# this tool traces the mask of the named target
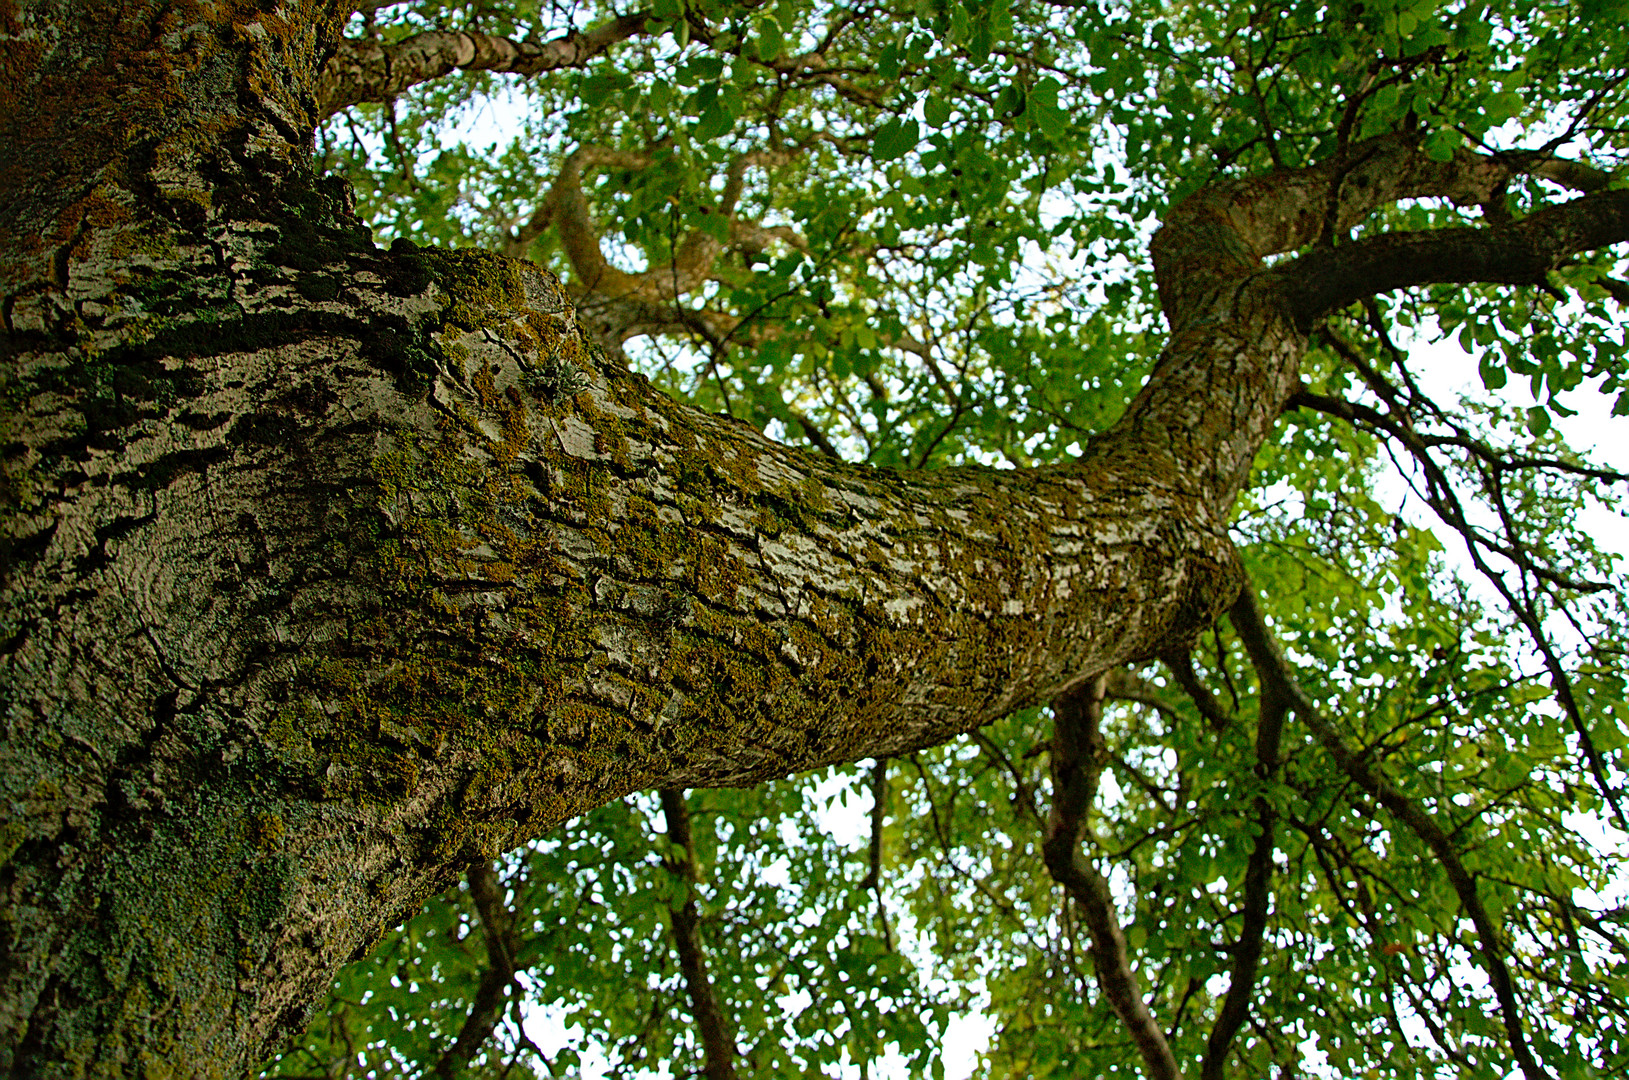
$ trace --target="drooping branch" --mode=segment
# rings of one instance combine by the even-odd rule
[[[700,931],[701,920],[693,889],[703,877],[683,791],[663,788],[660,795],[669,837],[676,850],[667,861],[668,868],[678,880],[683,902],[670,908],[670,919],[675,945],[704,1053],[703,1075],[709,1080],[736,1080],[735,1061],[738,1054],[732,1024],[719,1004],[710,978]]]
[[[1494,588],[1520,622],[1544,662],[1554,692],[1570,722],[1599,792],[1609,805],[1621,829],[1629,827],[1618,793],[1610,782],[1608,765],[1590,730],[1568,674],[1544,626],[1544,616],[1530,596],[1511,587],[1485,556],[1489,551],[1509,560],[1519,572],[1547,587],[1586,593],[1607,590],[1611,583],[1576,579],[1536,559],[1507,511],[1499,514],[1506,540],[1493,539],[1470,520],[1442,464],[1432,455],[1433,441],[1404,417],[1380,412],[1363,404],[1305,392],[1292,399],[1314,409],[1381,433],[1405,449],[1424,475],[1426,486],[1421,496],[1443,522],[1460,534],[1475,570]],[[1504,471],[1514,468],[1547,469],[1586,475],[1598,480],[1621,481],[1627,478],[1611,471],[1582,469],[1569,463],[1526,458],[1507,460],[1454,424],[1458,437],[1447,444],[1465,447],[1484,470],[1483,479],[1497,495]],[[1333,335],[1327,335],[1335,349],[1356,366],[1368,367],[1350,348]],[[1370,369],[1368,377],[1372,384],[1380,377]],[[1445,414],[1437,419],[1453,424]]]
[[[1340,731],[1325,717],[1299,683],[1254,603],[1239,603],[1231,611],[1235,627],[1255,660],[1260,657],[1262,680],[1269,681],[1352,781],[1371,795],[1433,852],[1477,931],[1478,953],[1491,982],[1512,1053],[1527,1080],[1550,1080],[1550,1074],[1537,1063],[1527,1041],[1513,983],[1504,954],[1503,934],[1479,896],[1474,875],[1466,868],[1449,836],[1433,817],[1400,790],[1366,756],[1350,749]]]
[[[870,838],[868,848],[868,871],[860,886],[874,894],[878,922],[882,930],[885,950],[892,951],[894,946],[892,933],[885,906],[882,879],[884,855],[884,831],[889,799],[888,763],[886,758],[879,758],[873,764],[871,775],[871,793],[873,802],[870,814]]]
[[[1178,684],[1213,729],[1219,732],[1231,725],[1232,718],[1228,711],[1216,698],[1209,688],[1203,685],[1193,665],[1192,657],[1185,649],[1163,658]]]
[[[1420,434],[1405,419],[1384,414],[1362,403],[1304,391],[1292,398],[1290,404],[1333,416],[1387,436],[1403,446],[1421,467],[1430,485],[1425,501],[1474,549],[1485,549],[1508,559],[1521,570],[1558,588],[1581,593],[1603,592],[1613,588],[1610,582],[1577,579],[1537,560],[1518,535],[1501,542],[1470,522],[1456,500],[1448,497],[1453,490],[1442,466],[1429,452],[1433,447],[1450,446],[1464,449],[1489,467],[1494,476],[1513,468],[1545,470],[1583,475],[1609,482],[1620,482],[1628,478],[1609,470],[1590,469],[1562,461],[1533,458],[1504,458],[1479,441],[1460,435],[1444,439]]]
[[[1099,987],[1128,1031],[1142,1059],[1144,1071],[1151,1080],[1180,1080],[1181,1073],[1162,1029],[1142,997],[1107,880],[1080,848],[1090,829],[1089,817],[1108,752],[1099,728],[1107,681],[1102,675],[1054,699],[1055,732],[1051,752],[1054,797],[1042,848],[1048,870],[1082,910],[1092,943],[1092,956]]]
[[[319,89],[319,116],[325,118],[358,103],[387,101],[413,87],[445,76],[456,70],[497,72],[532,77],[554,70],[580,68],[616,44],[650,31],[652,24],[647,14],[634,12],[584,32],[574,31],[546,42],[518,41],[495,35],[465,31],[424,31],[392,44],[353,38],[344,40],[323,71]]]

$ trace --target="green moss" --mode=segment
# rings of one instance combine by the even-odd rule
[[[519,262],[515,260],[477,249],[429,249],[416,249],[416,257],[444,295],[442,314],[446,323],[468,330],[498,327],[529,311]]]
[[[285,823],[279,815],[268,813],[257,813],[250,816],[246,838],[251,847],[263,853],[274,852],[279,848],[285,832]]]
[[[305,299],[316,302],[331,301],[338,297],[342,287],[342,282],[337,276],[313,273],[302,273],[296,277],[294,284],[295,291]]]
[[[0,826],[0,867],[6,866],[27,837],[27,831],[26,826],[19,822],[7,822]]]

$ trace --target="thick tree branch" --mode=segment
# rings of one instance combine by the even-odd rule
[[[1599,171],[1542,153],[1481,155],[1462,150],[1446,163],[1433,160],[1420,149],[1418,133],[1398,133],[1367,140],[1330,160],[1306,168],[1208,185],[1171,209],[1153,243],[1162,304],[1174,330],[1220,290],[1231,288],[1259,270],[1263,258],[1295,250],[1353,228],[1373,211],[1403,199],[1437,197],[1468,206],[1488,205],[1512,177],[1530,173],[1592,191],[1601,187]],[[1342,262],[1358,245],[1324,248],[1273,272],[1282,278],[1296,280]],[[1551,241],[1568,254],[1616,241],[1568,243],[1569,229]],[[1511,278],[1470,276],[1427,279],[1447,281],[1507,281]],[[1359,290],[1351,299],[1419,280]],[[1529,283],[1540,270],[1530,269],[1514,283]],[[1319,313],[1342,305],[1332,301],[1318,309]],[[1553,254],[1546,255],[1542,269],[1551,269]],[[1423,236],[1475,230],[1443,230]]]
[[[781,163],[787,155],[769,151],[743,153],[732,160],[727,170],[724,187],[712,211],[729,221],[727,238],[722,240],[709,231],[691,229],[677,241],[671,261],[639,272],[626,272],[611,265],[604,254],[583,188],[583,173],[594,168],[617,168],[632,171],[648,168],[655,156],[584,145],[566,157],[546,199],[528,223],[516,232],[509,249],[517,256],[550,226],[555,227],[587,307],[601,301],[614,304],[643,303],[667,312],[683,297],[712,278],[717,258],[731,245],[760,248],[775,240],[797,245],[802,239],[790,230],[763,227],[735,219],[747,168]],[[602,336],[623,341],[652,321],[648,318],[608,325]],[[733,323],[729,316],[716,317]]]
[[[1114,666],[1183,648],[1238,594],[1239,569],[1226,534],[1232,501],[1295,386],[1304,344],[1271,289],[1245,290],[1262,250],[1203,197],[1176,215],[1155,257],[1180,328],[1127,415],[1071,462],[1036,470],[867,471],[779,445],[738,423],[679,405],[592,348],[564,291],[534,266],[472,250],[434,251],[401,241],[386,253],[311,180],[305,144],[318,70],[341,21],[330,5],[288,3],[276,20],[244,22],[236,8],[194,4],[186,64],[159,8],[113,40],[88,5],[55,5],[62,36],[14,64],[40,114],[0,117],[1,221],[23,241],[7,252],[8,461],[27,473],[4,527],[22,554],[6,566],[7,631],[0,682],[12,696],[10,745],[36,799],[8,864],[10,964],[0,966],[0,1023],[39,1074],[97,1053],[104,1071],[130,1070],[134,1046],[173,1046],[172,1059],[226,1071],[258,1059],[330,984],[333,971],[468,865],[633,789],[728,784],[933,745]],[[73,963],[115,944],[104,970],[158,970],[107,993],[72,980]],[[130,103],[87,113],[76,86],[88,69],[101,87],[152,76]],[[1111,980],[1126,958],[1111,921],[1099,923]],[[109,409],[135,386],[107,370],[159,381],[128,409]],[[79,827],[100,819],[115,792],[118,831]],[[1242,190],[1244,224],[1263,229],[1263,210]],[[1078,843],[1083,802],[1057,836]],[[1113,915],[1100,876],[1086,895]],[[118,1032],[92,1049],[82,1032]],[[165,973],[188,971],[186,994]]]
[[[669,837],[677,850],[668,867],[679,880],[684,899],[682,904],[669,908],[675,945],[704,1053],[703,1075],[709,1080],[736,1080],[735,1061],[738,1054],[732,1024],[718,1003],[710,977],[700,930],[701,919],[692,888],[702,880],[702,872],[683,791],[663,788],[660,795]]]
[[[1053,801],[1043,845],[1044,860],[1052,875],[1082,909],[1092,942],[1092,957],[1099,987],[1128,1031],[1142,1059],[1144,1071],[1151,1080],[1180,1080],[1181,1073],[1161,1027],[1142,998],[1108,882],[1080,849],[1090,828],[1089,817],[1108,752],[1099,728],[1107,680],[1100,676],[1054,699],[1055,734],[1052,747]]]
[[[526,228],[539,234],[550,224],[555,225],[564,251],[575,275],[586,289],[618,297],[634,291],[633,283],[638,277],[610,266],[606,260],[582,190],[582,174],[588,168],[616,168],[631,171],[641,170],[651,165],[652,155],[584,145],[567,156],[545,201]]]
[[[1399,288],[1430,284],[1499,283],[1517,285],[1544,284],[1546,274],[1577,254],[1629,241],[1629,189],[1598,192],[1537,212],[1517,222],[1486,228],[1458,228],[1385,234],[1337,248],[1315,250],[1269,272],[1282,285],[1297,324],[1308,330],[1322,316],[1360,299]]]
[[[585,32],[573,32],[546,42],[518,41],[482,33],[433,30],[419,33],[391,45],[362,39],[345,39],[324,69],[319,88],[319,115],[325,118],[357,103],[386,101],[418,85],[447,75],[456,70],[500,72],[532,77],[549,71],[582,67],[614,45],[644,33],[651,24],[646,13],[625,15]]]
[[[1503,934],[1479,897],[1474,876],[1467,870],[1446,832],[1437,823],[1435,818],[1404,794],[1363,755],[1353,751],[1299,684],[1254,603],[1240,604],[1231,611],[1234,625],[1254,658],[1262,658],[1261,677],[1270,682],[1340,767],[1361,788],[1370,794],[1433,852],[1477,931],[1479,954],[1492,985],[1512,1052],[1526,1080],[1549,1080],[1550,1074],[1535,1061],[1526,1037],[1512,979],[1505,960]]]
[[[1309,167],[1258,177],[1212,183],[1184,200],[1170,211],[1152,243],[1162,305],[1174,330],[1198,311],[1215,290],[1233,286],[1259,270],[1263,258],[1301,248],[1332,232],[1348,231],[1376,209],[1404,198],[1434,196],[1479,206],[1511,175],[1512,167],[1467,152],[1446,163],[1433,161],[1419,150],[1417,134],[1397,134],[1379,137],[1351,147],[1346,155]]]

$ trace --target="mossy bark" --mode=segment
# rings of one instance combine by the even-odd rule
[[[1250,191],[1189,200],[1159,241],[1173,342],[1129,414],[1071,464],[1038,470],[909,473],[853,467],[777,445],[747,426],[678,405],[587,344],[559,284],[530,265],[480,253],[376,248],[336,187],[311,177],[306,150],[322,63],[338,36],[338,7],[164,0],[119,5],[74,1],[7,8],[0,151],[0,279],[5,327],[0,695],[7,740],[0,775],[0,1073],[27,1076],[238,1076],[300,1024],[336,969],[468,866],[630,790],[734,784],[934,744],[1126,662],[1183,644],[1234,600],[1240,582],[1225,526],[1233,499],[1294,385],[1306,314],[1258,259],[1275,245],[1252,234]]]

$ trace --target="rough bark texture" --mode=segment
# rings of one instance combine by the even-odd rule
[[[929,745],[1191,636],[1237,595],[1240,579],[1224,528],[1231,502],[1296,381],[1310,301],[1258,260],[1312,239],[1332,181],[1311,171],[1202,192],[1174,211],[1156,246],[1174,339],[1122,423],[1070,465],[1026,472],[868,470],[789,450],[734,422],[679,406],[586,344],[559,285],[530,265],[473,251],[378,250],[349,212],[344,187],[312,178],[307,151],[323,68],[340,36],[338,0],[9,1],[0,12],[0,310],[5,322],[0,697],[6,740],[0,787],[0,1073],[15,1076],[236,1076],[301,1026],[335,970],[467,866],[633,789],[731,784]],[[1417,153],[1400,139],[1362,204],[1391,199]]]

